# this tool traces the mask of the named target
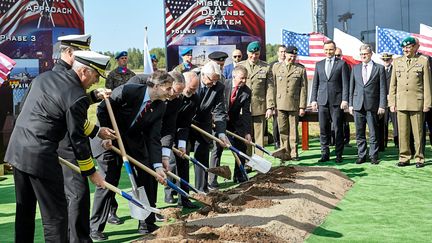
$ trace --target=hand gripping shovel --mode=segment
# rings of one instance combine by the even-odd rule
[[[267,154],[271,156],[273,155],[267,150],[263,147],[244,138],[230,131],[226,130],[226,133],[231,136],[240,140],[241,142],[242,140],[245,144],[253,146]]]
[[[207,205],[208,205],[208,203],[189,194],[174,184],[174,183],[167,179],[165,179],[165,181],[169,187],[178,192],[178,193],[186,198],[195,199],[193,200],[199,201]],[[126,155],[129,160],[135,165],[149,174],[156,178],[160,178],[160,175],[148,167],[141,163],[135,159],[128,155]],[[111,149],[118,154],[121,154],[121,151],[117,148],[114,146],[112,146]]]
[[[195,158],[191,157],[174,147],[172,147],[172,150],[179,156],[185,159],[189,160],[196,165],[202,169],[207,172],[209,172],[227,179],[230,180],[232,174],[230,168],[227,166],[221,166],[212,168],[208,168],[201,163],[197,160]]]
[[[193,128],[204,135],[224,146],[228,148],[232,151],[236,153],[240,156],[248,160],[249,161],[245,164],[247,165],[258,171],[262,173],[267,173],[271,168],[272,164],[268,161],[261,157],[254,154],[252,157],[250,157],[244,153],[240,151],[231,145],[228,145],[218,138],[210,134],[198,127],[192,124],[191,127]]]
[[[159,209],[153,208],[149,206],[144,204],[137,200],[132,196],[116,187],[109,183],[105,181],[104,182],[104,186],[108,189],[128,200],[131,213],[131,216],[136,219],[143,220],[145,220],[150,214],[152,212],[159,214],[162,212]],[[79,167],[60,157],[59,156],[59,161],[63,164],[67,166],[71,169],[78,173],[81,173]]]
[[[132,192],[133,196],[141,202],[145,203],[144,204],[149,206],[150,204],[144,187],[142,186],[138,188],[132,171],[132,167],[130,165],[129,161],[128,161],[126,153],[119,129],[116,122],[115,118],[109,99],[105,96],[105,101],[110,118],[113,127],[116,133],[117,141],[119,145],[123,162],[124,165],[132,186]],[[133,214],[135,213],[132,209],[131,211],[131,216],[135,218]],[[140,219],[140,220],[144,220],[145,218],[144,219]],[[149,213],[147,217],[150,215]]]

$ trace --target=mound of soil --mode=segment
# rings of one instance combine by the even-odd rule
[[[206,195],[194,194],[209,205],[193,213],[183,216],[180,222],[162,227],[151,235],[144,237],[136,242],[270,242],[303,242],[324,220],[326,216],[337,204],[352,185],[352,181],[336,169],[325,167],[286,167],[282,166],[274,168],[266,174],[259,174],[247,182],[241,184],[235,188],[225,191],[212,192]],[[178,211],[170,214],[178,216]]]

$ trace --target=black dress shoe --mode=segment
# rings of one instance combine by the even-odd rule
[[[341,157],[336,157],[335,162],[338,163],[342,163],[343,162],[343,158]]]
[[[416,164],[416,168],[421,168],[425,166],[424,163],[418,162]]]
[[[399,167],[404,167],[410,165],[410,162],[398,162],[397,165]]]
[[[102,233],[103,232],[97,231],[92,231],[90,234],[91,239],[95,241],[101,241],[106,240],[109,238]]]
[[[371,158],[371,164],[373,164],[377,165],[381,162],[379,160],[375,158]]]
[[[182,199],[179,204],[178,203],[179,208],[183,208],[194,209],[198,208],[198,206],[194,205],[190,200],[186,199]]]
[[[239,176],[241,177],[234,177],[234,183],[241,183],[247,181],[246,177],[245,179],[244,176]]]
[[[356,160],[356,164],[361,164],[365,163],[366,159],[364,158],[359,158]]]
[[[107,222],[110,224],[119,225],[123,224],[123,222],[115,213],[113,214],[109,214]]]
[[[164,200],[166,202],[164,203],[173,204],[177,203],[177,199],[175,199],[171,193],[166,193],[165,196]]]
[[[143,235],[145,234],[149,234],[159,229],[159,226],[158,226],[153,223],[144,223],[140,222],[139,225],[138,229],[138,233]]]
[[[320,162],[325,162],[329,161],[329,157],[327,156],[321,156],[321,158],[317,161]]]

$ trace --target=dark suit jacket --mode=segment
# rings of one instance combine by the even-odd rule
[[[82,173],[86,175],[92,174],[95,170],[93,163],[89,163],[91,160],[91,152],[88,139],[85,135],[84,131],[84,127],[87,117],[87,110],[90,103],[81,85],[78,75],[72,70],[57,72],[49,71],[42,74],[32,81],[32,85],[25,102],[22,111],[18,117],[14,128],[4,160],[10,163],[16,168],[22,171],[38,177],[54,180],[62,180],[62,170],[58,160],[57,150],[59,142],[65,137],[67,131],[75,153],[75,158],[80,162],[86,163],[86,167]]]
[[[194,94],[190,97],[183,97],[182,103],[179,109],[178,108],[178,113],[176,123],[176,136],[177,140],[182,140],[187,141],[189,136],[190,126],[192,122],[192,119],[195,115],[197,109],[200,103],[200,100],[198,94]]]
[[[228,109],[228,115],[229,119],[227,123],[228,128],[231,132],[235,132],[243,137],[247,134],[250,134],[252,130],[251,123],[252,118],[250,109],[251,97],[251,92],[250,88],[244,85],[238,89],[235,99],[232,105],[230,107],[230,99],[232,92],[232,79],[226,81],[225,86],[225,94],[226,106]]]
[[[392,63],[388,71],[385,72],[386,76],[386,89],[387,87],[386,91],[387,93],[385,94],[389,94],[389,89],[391,77],[392,70],[393,68],[393,66]]]
[[[350,84],[349,101],[349,106],[352,106],[356,111],[361,110],[364,106],[364,110],[376,112],[380,108],[386,109],[387,95],[385,69],[382,65],[371,62],[373,64],[370,77],[366,83],[364,84],[362,76],[363,63],[355,65],[351,74]]]
[[[311,98],[311,102],[316,101],[320,105],[330,105],[334,106],[339,105],[343,100],[348,102],[349,96],[348,92],[349,90],[349,68],[347,64],[342,60],[338,58],[335,58],[329,80],[326,75],[325,70],[326,59],[323,60],[316,63],[315,73],[314,76],[313,81]]]
[[[139,112],[143,101],[147,86],[138,84],[125,84],[114,89],[109,99],[124,143],[128,153],[137,159],[145,163],[161,163],[162,154],[161,153],[161,132],[162,118],[166,108],[165,102],[158,100],[151,103],[150,110],[145,113],[143,118],[131,125]],[[101,125],[107,127],[112,127],[105,101],[98,106],[97,112],[97,116]]]
[[[200,105],[198,107],[195,115],[193,118],[193,123],[206,131],[211,132],[212,125],[212,121],[216,125],[215,130],[216,134],[225,133],[227,116],[227,112],[225,104],[224,85],[219,81],[214,85],[208,89],[204,96],[200,101]]]

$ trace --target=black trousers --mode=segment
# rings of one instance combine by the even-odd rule
[[[66,196],[67,201],[68,213],[68,218],[69,242],[73,243],[74,242],[78,243],[83,242],[92,242],[90,236],[90,193],[88,181],[86,177],[74,171],[68,167],[62,164],[63,175],[64,181],[64,188]],[[75,159],[66,159],[70,162],[78,166],[78,164]]]
[[[63,181],[51,180],[37,177],[14,168],[14,179],[16,190],[16,207],[15,230],[15,242],[34,242],[36,203],[38,203],[42,218],[42,222],[44,230],[44,238],[45,242],[67,242],[68,219],[67,204],[64,189]]]
[[[94,195],[94,199],[92,213],[90,220],[90,226],[92,231],[98,231],[103,232],[111,209],[112,202],[114,199],[115,193],[107,189],[103,189],[99,187],[96,187]],[[104,177],[107,182],[117,187],[120,179],[122,166],[123,162],[120,157],[115,154],[111,151],[106,151],[97,158],[98,170],[102,177]]]
[[[190,150],[194,152],[194,157],[201,163],[208,168],[209,166],[209,159],[210,141],[204,139],[203,135],[196,131],[191,129],[189,136]],[[208,173],[204,171],[201,167],[194,165],[195,175],[195,187],[199,190],[204,192],[208,192]]]
[[[189,168],[190,162],[186,159],[184,159],[180,157],[175,154],[176,167],[177,171],[177,175],[181,178],[188,182],[190,181]],[[182,183],[180,183],[180,188],[184,190],[185,192],[189,193],[189,187],[185,185]],[[178,194],[179,199],[178,201],[179,203],[185,199],[179,194]],[[171,191],[173,191],[172,188]]]
[[[329,147],[331,140],[331,133],[332,121],[335,132],[335,153],[337,157],[342,157],[344,146],[343,121],[344,112],[339,106],[325,105],[319,105],[318,117],[319,121],[320,130],[320,134],[321,152],[323,156],[329,156],[330,152]]]

